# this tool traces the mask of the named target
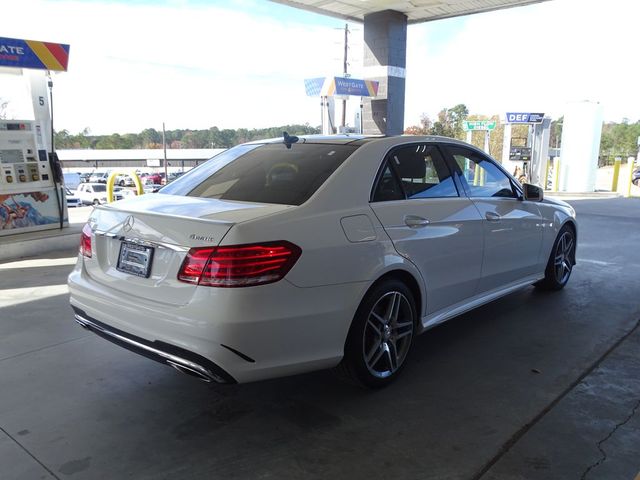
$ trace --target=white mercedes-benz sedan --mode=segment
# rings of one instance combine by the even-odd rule
[[[529,285],[552,290],[564,288],[575,264],[577,229],[574,210],[566,203],[544,199],[540,187],[519,184],[500,164],[470,144],[442,137],[385,137],[323,136],[291,137],[285,134],[283,138],[240,145],[220,154],[163,188],[160,192],[96,207],[83,230],[77,265],[68,278],[72,305],[78,324],[115,343],[204,380],[224,383],[247,382],[338,366],[359,383],[372,387],[384,386],[397,377],[407,359],[415,336],[450,318]]]

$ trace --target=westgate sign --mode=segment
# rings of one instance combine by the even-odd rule
[[[70,46],[65,44],[0,37],[0,66],[20,68],[37,69],[55,71],[67,71]]]

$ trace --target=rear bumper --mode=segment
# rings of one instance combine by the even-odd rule
[[[131,351],[156,361],[170,366],[181,372],[195,377],[206,382],[229,383],[237,383],[233,377],[213,362],[195,353],[168,343],[157,341],[152,342],[107,325],[87,315],[83,310],[72,306],[76,322],[84,328],[93,332],[107,340]]]
[[[215,374],[226,382],[243,383],[307,372],[335,366],[342,360],[345,339],[360,299],[368,287],[367,283],[344,284],[310,288],[295,287],[285,280],[271,284],[243,289],[221,289],[198,286],[189,302],[183,305],[163,304],[116,290],[91,278],[85,270],[81,259],[69,277],[70,301],[78,323],[112,342],[183,371],[188,367],[198,374]],[[178,362],[164,354],[175,355],[198,366]]]

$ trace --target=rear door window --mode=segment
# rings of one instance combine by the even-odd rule
[[[293,205],[299,205],[305,202],[327,179],[359,146],[354,145],[298,143],[288,148],[282,143],[261,145],[242,145],[229,150],[182,176],[161,190],[161,193],[227,200]]]
[[[374,191],[372,201],[384,201],[402,199],[411,199],[457,197],[458,192],[449,168],[436,145],[419,144],[399,148],[390,153],[385,163],[382,174]]]

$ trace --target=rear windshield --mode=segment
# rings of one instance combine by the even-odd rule
[[[263,203],[299,205],[305,202],[326,180],[359,146],[352,145],[310,144],[292,144],[290,150],[283,144],[249,145],[241,145],[224,152],[184,175],[162,189],[160,193],[208,198]]]
[[[93,187],[92,187],[94,192],[105,192],[106,190],[106,185],[93,185]]]

